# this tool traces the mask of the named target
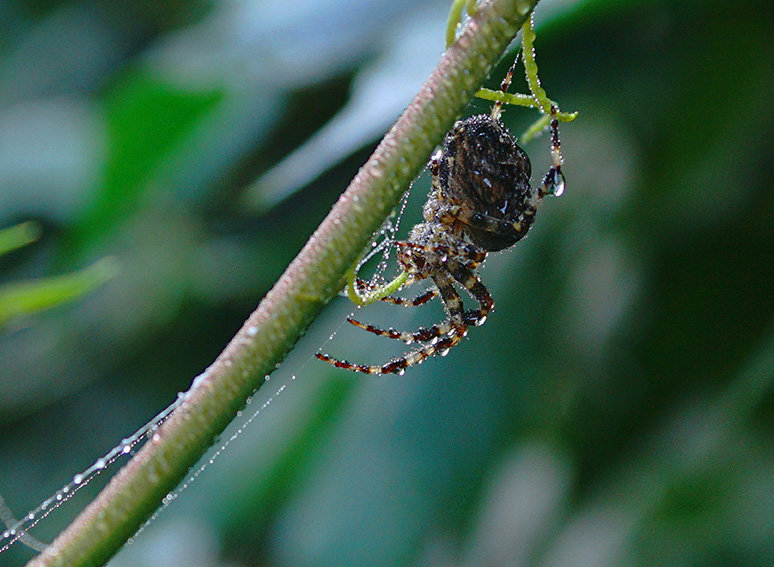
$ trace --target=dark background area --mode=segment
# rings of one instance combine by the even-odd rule
[[[400,376],[367,377],[333,369],[312,358],[317,348],[360,363],[383,363],[403,347],[344,325],[353,306],[342,297],[331,304],[214,449],[221,446],[260,408],[248,427],[110,564],[115,565],[290,565],[761,566],[774,564],[774,397],[772,122],[772,15],[769,3],[588,1],[543,1],[536,12],[538,65],[548,95],[581,117],[561,130],[568,187],[562,198],[546,200],[527,240],[488,259],[480,273],[496,300],[496,311],[456,349]],[[0,229],[31,218],[45,229],[41,241],[0,259],[0,283],[71,272],[109,255],[121,262],[121,274],[82,300],[13,322],[0,330],[0,492],[18,517],[34,507],[173,401],[216,356],[290,261],[433,67],[442,51],[447,2],[407,0],[62,2],[9,1],[0,5]],[[439,305],[413,310],[378,304],[358,311],[358,319],[408,330],[442,318]],[[79,512],[98,480],[32,530],[48,542]],[[399,234],[416,222],[430,181],[425,173],[414,185]],[[545,135],[528,144],[535,183],[550,161]],[[533,110],[510,108],[504,120],[517,133],[538,117]],[[0,566],[22,565],[33,553],[18,544],[0,556]],[[510,53],[492,74],[494,89],[513,59]],[[478,99],[469,112],[487,112],[490,104]]]

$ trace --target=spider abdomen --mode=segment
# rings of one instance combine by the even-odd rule
[[[487,251],[497,251],[509,247],[525,235],[534,220],[537,199],[530,185],[531,166],[529,158],[499,119],[495,119],[488,115],[476,115],[457,122],[444,139],[443,148],[435,169],[435,206],[442,215],[450,216],[463,225],[463,229],[470,241]]]

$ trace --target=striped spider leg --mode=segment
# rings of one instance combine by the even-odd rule
[[[406,241],[397,243],[398,246],[411,248],[420,253],[442,258],[446,258],[446,271],[474,297],[480,305],[479,309],[465,311],[462,316],[465,326],[483,324],[494,303],[491,296],[473,271],[486,257],[486,253],[480,251],[470,245],[466,245],[464,249],[451,251],[448,246],[424,246]],[[357,327],[380,336],[400,340],[409,344],[416,342],[434,341],[450,333],[455,329],[451,319],[427,328],[421,328],[413,332],[399,331],[393,328],[383,329],[348,317],[347,321]],[[417,301],[423,303],[440,293],[449,314],[456,310],[456,305],[448,303],[460,300],[446,288],[453,285],[453,281],[430,274],[437,288],[426,292],[415,299],[406,301],[410,305],[415,305]],[[462,258],[465,263],[449,259],[450,254],[458,258]]]

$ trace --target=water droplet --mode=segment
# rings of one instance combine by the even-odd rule
[[[405,369],[402,368],[397,371],[397,375],[402,376],[405,374]]]
[[[442,349],[438,351],[440,356],[444,357],[445,356],[448,354],[450,349],[446,348],[447,349]]]
[[[59,492],[55,495],[56,500],[58,501],[62,501],[63,499],[63,494]]]
[[[550,193],[554,196],[561,196],[565,190],[566,182],[564,175],[561,171],[555,171],[552,178],[552,187]]]
[[[94,463],[95,468],[100,469],[104,469],[106,466],[106,462],[104,458],[100,458]]]
[[[29,513],[26,518],[28,522],[29,521],[33,521],[35,518],[35,514],[33,513]]]
[[[258,332],[258,327],[256,326],[249,326],[247,330],[247,335],[250,336],[256,336]]]

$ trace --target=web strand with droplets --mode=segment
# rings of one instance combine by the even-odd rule
[[[150,440],[158,429],[186,399],[187,394],[181,391],[175,401],[132,434],[127,437],[85,469],[74,475],[70,481],[18,520],[8,520],[6,527],[0,534],[0,555],[18,541],[37,551],[41,551],[38,544],[46,546],[29,535],[30,531],[99,475],[108,470],[123,457],[133,455],[145,441]],[[222,454],[273,401],[287,389],[289,383],[282,385],[252,413],[244,423],[191,473],[183,483],[162,500],[162,504],[128,541],[129,544],[143,531]],[[370,244],[368,252],[358,264],[357,270],[380,252],[382,256],[371,281],[378,281],[389,266],[389,260],[411,188],[402,197],[399,205],[385,222]],[[251,404],[252,397],[245,400],[245,408]],[[324,344],[335,337],[335,330]],[[243,409],[237,413],[237,418],[242,415]],[[297,380],[295,373],[290,380]],[[193,388],[199,377],[192,382]],[[267,374],[265,381],[271,380]]]

